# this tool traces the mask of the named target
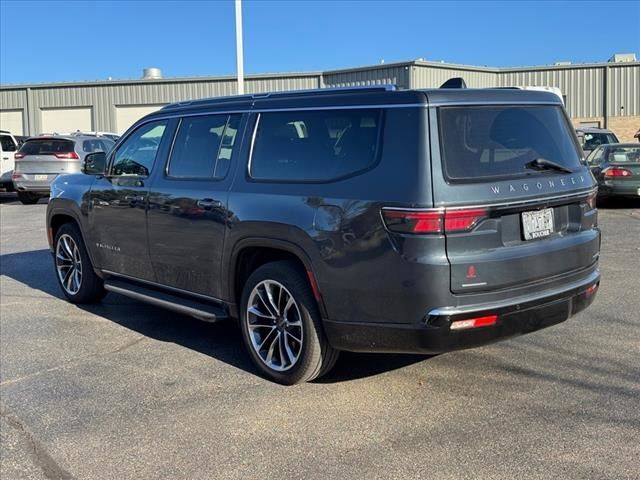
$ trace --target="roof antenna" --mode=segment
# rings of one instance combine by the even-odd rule
[[[467,88],[467,86],[463,78],[461,77],[453,77],[455,78],[451,78],[441,85],[439,88]]]

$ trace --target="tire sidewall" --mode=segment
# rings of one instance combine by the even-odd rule
[[[66,223],[59,228],[55,236],[54,249],[54,253],[53,257],[56,279],[63,293],[68,300],[73,303],[84,303],[91,300],[95,293],[94,279],[90,277],[95,275],[92,264],[85,247],[84,242],[79,230],[74,224]],[[59,277],[57,269],[56,256],[59,241],[61,236],[66,234],[70,236],[76,244],[79,250],[82,266],[82,277],[79,291],[75,294],[70,294],[64,287]]]

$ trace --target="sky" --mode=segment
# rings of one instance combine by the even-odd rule
[[[327,70],[423,58],[427,60],[462,64],[496,66],[542,65],[562,61],[577,63],[604,62],[614,53],[634,52],[640,59],[640,0],[593,2],[578,1],[498,2],[473,1],[467,2],[386,1],[292,1],[243,0],[245,74]],[[236,69],[234,4],[231,0],[208,1],[30,1],[0,0],[0,84],[39,83],[84,80],[140,78],[144,67],[160,67],[165,77],[233,75]]]

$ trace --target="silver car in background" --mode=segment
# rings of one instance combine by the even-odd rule
[[[81,171],[82,162],[87,154],[101,151],[108,152],[115,144],[112,140],[106,137],[91,135],[48,135],[28,138],[15,155],[15,165],[12,180],[19,199],[24,204],[35,204],[40,198],[49,196],[51,183],[59,174],[77,173]]]

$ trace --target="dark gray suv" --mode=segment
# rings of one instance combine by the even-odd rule
[[[141,119],[122,137],[111,152],[87,155],[82,174],[60,176],[54,181],[46,219],[56,275],[66,297],[73,303],[97,302],[109,290],[209,321],[231,318],[239,322],[246,347],[257,368],[270,379],[286,384],[308,381],[330,371],[340,351],[436,353],[475,346],[553,325],[584,309],[593,301],[600,279],[598,263],[600,241],[595,204],[596,184],[588,168],[580,162],[580,146],[558,97],[549,93],[506,89],[471,89],[397,90],[388,86],[284,93],[200,100],[170,105]]]

